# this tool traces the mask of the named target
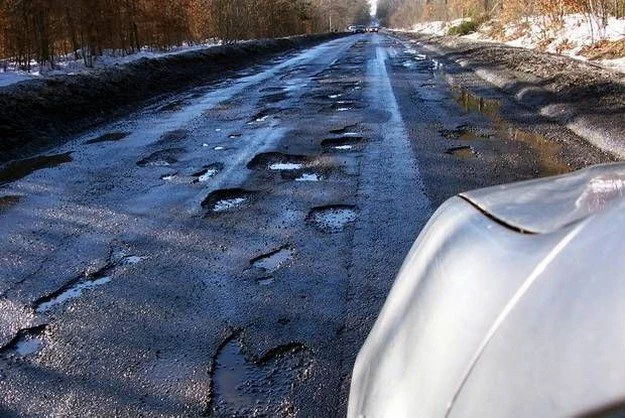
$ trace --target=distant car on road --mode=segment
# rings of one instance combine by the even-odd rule
[[[347,416],[488,417],[625,416],[625,256],[625,163],[594,166],[571,174],[472,191],[451,198],[437,210],[412,247],[375,324],[359,354],[353,372]]]
[[[376,33],[380,30],[379,29],[377,26],[370,26],[367,28],[367,32]]]
[[[366,26],[364,25],[356,25],[355,29],[355,33],[365,33],[366,31]]]

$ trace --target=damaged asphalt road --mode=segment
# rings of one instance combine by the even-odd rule
[[[0,415],[140,416],[259,415],[344,416],[353,359],[378,313],[406,252],[431,214],[448,197],[468,189],[566,172],[613,158],[517,104],[466,72],[462,85],[448,86],[444,72],[454,70],[411,44],[383,34],[363,34],[338,39],[275,60],[217,84],[200,86],[100,129],[89,132],[41,156],[9,163],[0,172]]]

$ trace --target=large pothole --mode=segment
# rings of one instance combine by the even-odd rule
[[[265,170],[282,171],[299,170],[305,167],[311,163],[311,159],[308,156],[285,154],[277,152],[269,152],[258,154],[247,164],[247,168],[253,170]]]
[[[93,144],[105,142],[115,142],[124,139],[130,135],[130,132],[110,132],[87,141],[85,144]]]
[[[309,213],[307,217],[307,221],[316,228],[321,231],[327,233],[337,233],[342,231],[349,226],[356,222],[358,218],[358,209],[352,205],[328,205],[330,206],[325,206],[313,208]]]
[[[0,170],[0,185],[12,182],[23,178],[41,169],[53,168],[72,161],[71,152],[61,154],[41,156],[19,160],[12,161],[6,164],[5,167]]]
[[[358,136],[346,135],[341,137],[333,138],[329,138],[322,140],[321,145],[324,150],[329,151],[350,151],[354,149],[361,149],[365,141],[363,136]]]
[[[178,158],[185,150],[182,148],[170,148],[154,152],[145,158],[137,162],[137,165],[141,167],[154,166],[168,166],[177,162],[178,162]]]
[[[206,214],[217,214],[227,212],[231,210],[245,206],[251,203],[256,192],[238,188],[234,188],[230,189],[223,189],[212,192],[202,201],[201,205],[208,213]]]
[[[248,360],[244,347],[237,337],[230,337],[219,350],[213,362],[211,369],[211,395],[208,413],[217,416],[284,416],[290,412],[288,399],[296,384],[309,378],[312,372],[313,360],[310,350],[302,344],[294,343],[275,347],[260,358]]]

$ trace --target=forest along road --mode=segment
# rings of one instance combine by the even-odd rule
[[[559,127],[518,106],[468,73],[462,77],[470,89],[446,84],[445,72],[458,70],[405,42],[383,34],[362,34],[339,39],[250,68],[215,85],[201,86],[82,136],[42,156],[9,164],[0,175],[0,416],[35,415],[102,416],[261,415],[341,416],[345,414],[351,367],[410,246],[437,206],[450,196],[467,189],[565,172],[612,159]]]

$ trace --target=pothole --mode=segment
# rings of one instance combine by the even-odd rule
[[[230,139],[237,139],[241,137],[243,135],[240,133],[232,133],[227,137]]]
[[[308,156],[285,154],[277,152],[269,152],[258,154],[247,164],[247,168],[253,170],[265,170],[282,171],[297,170],[301,169],[311,162]]]
[[[223,168],[223,164],[219,163],[215,163],[204,167],[202,170],[195,173],[191,176],[196,178],[195,182],[207,182],[218,174]]]
[[[76,281],[75,280],[51,294],[37,300],[34,305],[35,312],[39,314],[47,312],[69,301],[80,297],[84,292],[98,287],[111,282],[111,277],[104,275],[97,275],[92,277],[82,278]]]
[[[268,119],[277,117],[278,115],[282,110],[283,109],[275,108],[268,108],[262,110],[254,115],[248,123],[248,124],[252,124],[267,121]]]
[[[4,353],[24,357],[30,356],[38,352],[45,345],[45,333],[48,325],[42,325],[33,327],[20,330],[12,340],[0,350]]]
[[[361,136],[357,136],[347,135],[337,138],[329,138],[322,140],[321,145],[325,150],[348,151],[361,146],[365,139]]]
[[[23,200],[23,196],[17,195],[8,195],[4,196],[0,196],[0,214],[8,210],[17,205]]]
[[[284,92],[278,92],[280,93],[275,93],[266,95],[260,98],[261,103],[270,104],[274,104],[287,99],[288,98],[288,94]]]
[[[330,134],[341,135],[352,134],[356,134],[354,131],[358,128],[358,124],[351,124],[353,125],[348,125],[342,128],[341,128],[330,130]]]
[[[233,188],[231,189],[224,189],[211,192],[202,202],[201,206],[210,213],[221,213],[244,206],[249,204],[256,192],[238,188]]]
[[[160,112],[175,112],[181,110],[182,108],[186,103],[184,100],[176,100],[172,102],[162,106],[157,110]]]
[[[167,132],[162,135],[159,139],[157,143],[160,144],[165,145],[173,143],[178,143],[188,137],[189,131],[184,129],[179,129],[181,130],[176,130]]]
[[[12,182],[23,178],[41,169],[53,168],[72,161],[71,152],[61,154],[42,156],[12,161],[6,164],[0,171],[0,185]]]
[[[295,254],[295,250],[289,246],[285,246],[263,255],[262,255],[251,260],[250,263],[251,268],[263,274],[272,274],[294,259]]]
[[[137,165],[141,167],[152,166],[168,166],[177,162],[178,160],[178,156],[184,152],[184,148],[171,148],[163,150],[157,151],[151,154],[147,157],[137,162]]]
[[[328,233],[335,233],[343,231],[347,227],[355,222],[358,217],[358,212],[356,207],[351,205],[330,205],[321,207],[313,208],[309,213],[307,217],[307,221],[319,230]]]
[[[87,141],[85,144],[93,144],[105,142],[115,142],[124,139],[130,135],[130,132],[110,132],[97,137]]]
[[[275,347],[259,359],[247,360],[242,343],[235,337],[231,337],[219,350],[213,361],[211,369],[211,397],[208,412],[218,416],[282,416],[287,412],[289,395],[298,382],[305,381],[312,372],[313,359],[310,350],[302,344],[294,343]]]
[[[461,159],[469,159],[476,158],[477,156],[473,149],[469,146],[457,146],[459,147],[454,147],[447,149],[446,153],[454,156]]]
[[[261,93],[270,92],[274,93],[276,92],[280,92],[285,90],[284,87],[267,87],[260,90]]]
[[[294,180],[298,182],[318,182],[323,180],[323,178],[320,174],[316,173],[309,172],[305,172],[300,174],[300,176],[295,178]]]

